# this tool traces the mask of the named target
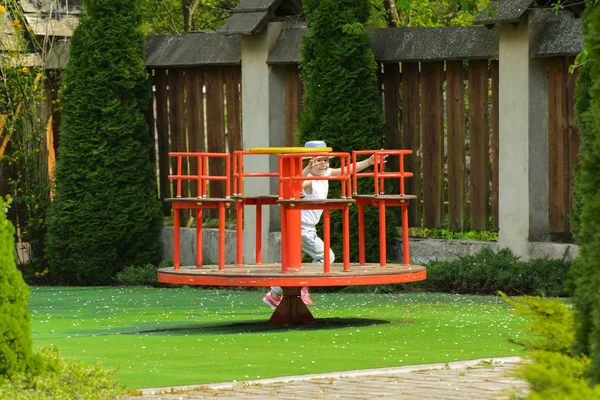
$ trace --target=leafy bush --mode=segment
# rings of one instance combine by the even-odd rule
[[[127,390],[118,386],[118,381],[113,380],[114,371],[107,371],[102,369],[100,364],[91,366],[79,361],[69,362],[59,356],[58,350],[54,347],[42,349],[39,353],[45,367],[40,375],[35,375],[22,373],[3,383],[0,387],[0,398],[16,400],[26,399],[47,400],[70,400],[75,399],[98,400],[113,399],[120,395],[125,394]]]
[[[29,290],[16,266],[14,247],[14,227],[7,219],[6,214],[8,205],[0,197],[0,341],[0,382],[4,379],[20,373],[35,373],[39,371],[40,365],[39,359],[33,351],[33,344],[31,336],[30,317],[27,307],[27,298],[30,294]]]
[[[69,61],[63,77],[61,133],[56,168],[56,195],[50,209],[46,250],[50,267],[50,277],[58,283],[84,285],[100,285],[109,283],[113,277],[127,265],[140,265],[159,262],[161,253],[159,234],[162,224],[161,208],[157,193],[155,171],[150,158],[153,148],[153,140],[144,116],[151,98],[151,89],[147,71],[144,66],[144,36],[140,28],[141,2],[125,0],[84,0],[83,15],[71,41]]]
[[[576,200],[580,202],[576,211],[579,224],[574,233],[580,248],[580,255],[575,264],[571,274],[575,289],[573,294],[576,316],[576,334],[574,344],[574,353],[590,356],[591,363],[589,378],[593,384],[600,384],[600,320],[598,316],[600,312],[600,297],[597,292],[600,285],[600,270],[598,266],[600,262],[600,84],[600,13],[600,8],[597,2],[590,1],[582,18],[582,27],[584,31],[585,50],[587,55],[590,81],[583,85],[589,84],[589,108],[584,93],[578,93],[577,108],[578,121],[586,121],[580,128],[585,129],[582,141],[582,156],[575,183]]]
[[[117,273],[116,278],[117,281],[125,285],[152,285],[157,283],[157,272],[159,267],[152,264],[138,265],[131,265],[124,268],[121,272]]]
[[[570,350],[575,335],[573,313],[562,301],[555,299],[549,299],[530,297],[524,297],[517,300],[509,299],[504,293],[500,292],[505,301],[513,306],[519,314],[529,320],[526,327],[532,335],[509,338],[512,342],[523,346],[528,352],[528,357],[533,363],[524,363],[517,374],[529,382],[531,391],[528,398],[542,400],[585,399],[600,398],[600,386],[591,387],[587,381],[586,376],[590,366],[590,359],[586,356],[572,357]]]
[[[485,246],[478,254],[463,256],[457,259],[448,261],[432,261],[427,264],[427,277],[425,281],[412,283],[409,287],[416,287],[423,290],[470,294],[495,294],[499,289],[511,295],[526,295],[567,296],[565,285],[569,269],[572,263],[564,259],[533,259],[527,262],[523,262],[508,249],[500,249],[497,253]]]
[[[125,285],[133,286],[138,285],[156,285],[158,282],[157,277],[159,268],[173,267],[172,261],[163,261],[158,267],[152,264],[138,265],[139,266],[133,265],[125,267],[121,272],[117,273],[116,278],[117,281]]]

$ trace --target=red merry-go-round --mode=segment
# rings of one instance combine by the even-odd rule
[[[400,283],[426,279],[426,267],[410,264],[408,228],[408,204],[417,196],[404,193],[404,179],[412,177],[412,173],[404,170],[404,156],[413,153],[409,150],[361,150],[351,152],[334,152],[328,147],[269,147],[235,151],[231,169],[231,155],[227,153],[208,153],[174,152],[169,155],[175,158],[177,170],[168,178],[174,182],[175,197],[164,199],[172,205],[174,230],[173,267],[158,269],[158,281],[166,283],[192,285],[227,286],[282,286],[283,299],[269,320],[270,324],[301,324],[316,321],[300,297],[301,287],[366,285]],[[301,236],[301,209],[323,209],[323,238],[325,249],[324,264],[302,263]],[[262,263],[262,218],[263,206],[280,206],[281,230],[281,263]],[[401,207],[403,260],[401,264],[387,263],[386,234],[386,207]],[[218,263],[214,265],[202,265],[202,225],[204,209],[218,209]],[[195,211],[196,227],[196,264],[189,266],[181,266],[180,241],[180,211],[186,209]],[[380,255],[379,263],[366,263],[365,255],[364,209],[369,206],[378,207]],[[340,180],[342,197],[317,200],[302,198],[302,183],[307,179]],[[338,158],[342,174],[338,176],[323,176],[307,177],[302,174],[304,158],[325,157]],[[256,206],[256,217],[254,222],[256,235],[254,263],[243,261],[243,237],[244,209],[249,206]],[[331,263],[329,258],[330,238],[330,210],[341,210],[343,247],[341,263]],[[226,210],[232,207],[236,209],[236,260],[234,264],[225,264],[225,230]],[[278,195],[244,196],[245,181],[257,178],[278,179]],[[257,156],[276,156],[278,168],[276,172],[245,172],[244,163]],[[350,262],[350,234],[349,208],[354,205],[358,206],[358,262]],[[356,168],[357,158],[372,155],[375,160],[372,171],[351,174]],[[211,197],[210,182],[225,182],[225,196]],[[224,175],[210,174],[209,159],[225,162]],[[358,193],[358,179],[372,179],[374,189],[369,193]],[[387,179],[398,180],[399,194],[386,194],[384,187]],[[182,185],[185,181],[195,186],[196,197],[182,197]],[[386,160],[396,158],[396,171],[385,170]],[[189,173],[182,173],[189,160],[194,167]]]

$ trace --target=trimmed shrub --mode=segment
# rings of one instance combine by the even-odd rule
[[[101,285],[109,283],[113,277],[127,265],[159,264],[161,253],[159,231],[162,225],[161,209],[157,192],[155,171],[150,159],[153,148],[153,140],[144,116],[151,98],[151,88],[144,62],[144,36],[141,30],[140,2],[125,0],[84,0],[83,15],[71,41],[69,62],[63,77],[62,101],[63,107],[60,142],[56,168],[56,195],[49,214],[46,252],[50,266],[50,276],[54,281],[65,284],[88,285]]]
[[[163,268],[172,267],[174,262],[170,261],[163,261],[158,267],[152,264],[140,265],[139,266],[133,265],[125,267],[121,272],[117,273],[116,279],[120,284],[132,286],[137,285],[158,285],[158,269]]]
[[[40,367],[40,361],[33,351],[30,324],[30,316],[27,309],[27,298],[30,294],[29,290],[16,266],[14,243],[14,226],[6,219],[7,205],[0,197],[0,341],[0,382],[16,374],[25,373],[36,373]]]
[[[12,380],[0,385],[0,398],[15,400],[68,400],[77,399],[96,400],[115,399],[128,392],[125,388],[118,385],[118,381],[113,379],[114,371],[107,371],[102,369],[100,364],[88,365],[80,361],[70,362],[59,356],[59,351],[54,347],[41,349],[40,356],[45,366],[43,373],[35,376],[28,374],[21,374],[14,376]]]
[[[590,359],[584,355],[572,357],[570,351],[574,335],[574,321],[573,314],[562,301],[555,299],[543,299],[532,297],[525,297],[513,300],[508,298],[504,293],[500,293],[506,302],[512,305],[518,311],[520,315],[528,320],[526,327],[531,334],[508,338],[513,342],[522,346],[528,351],[527,356],[533,363],[524,363],[517,373],[530,384],[530,392],[527,398],[544,400],[551,399],[559,400],[566,399],[585,399],[600,398],[600,386],[591,387],[587,381],[586,375],[590,365]]]
[[[589,355],[591,362],[589,377],[591,384],[600,384],[600,321],[598,317],[600,310],[600,270],[598,266],[600,262],[600,84],[600,14],[600,9],[595,2],[588,2],[583,19],[585,48],[588,53],[588,65],[591,84],[589,88],[590,102],[587,111],[582,98],[578,96],[578,118],[591,118],[583,128],[588,130],[584,135],[590,135],[591,145],[583,154],[576,184],[576,191],[581,197],[581,209],[579,219],[579,229],[576,235],[581,251],[572,271],[572,276],[575,288],[573,297],[576,314],[576,332],[574,344],[575,355],[582,354]]]
[[[567,296],[565,285],[568,273],[572,263],[564,259],[533,259],[526,262],[522,261],[508,249],[501,249],[496,252],[486,246],[478,254],[464,256],[454,260],[444,261],[432,261],[427,264],[427,277],[425,281],[413,283],[405,286],[423,290],[467,294],[494,294],[499,290],[511,295]]]
[[[377,67],[371,47],[371,38],[365,29],[372,7],[369,0],[305,0],[303,4],[309,31],[302,39],[300,68],[302,80],[305,86],[304,107],[300,120],[299,145],[309,140],[323,140],[336,151],[350,152],[354,150],[379,149],[383,147],[385,126],[381,102],[377,90]],[[342,248],[342,222],[341,213],[335,212],[331,216],[331,246],[341,260]],[[374,207],[365,207],[365,232],[367,238],[378,238],[378,210]],[[366,261],[379,261],[379,240],[366,240]],[[350,212],[351,243],[358,243],[357,207],[351,207]],[[392,210],[387,209],[387,237],[391,239],[396,235],[394,227],[395,216]],[[359,193],[373,193],[373,180],[360,179],[359,184]],[[330,187],[330,198],[342,197],[339,182],[332,181]],[[358,258],[358,247],[351,246],[351,257],[354,261]]]

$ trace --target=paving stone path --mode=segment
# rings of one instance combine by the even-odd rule
[[[216,398],[221,399],[372,399],[383,398],[404,400],[413,399],[438,399],[442,400],[465,399],[509,399],[512,393],[521,398],[527,393],[528,386],[526,382],[513,376],[513,372],[523,361],[517,357],[485,359],[439,364],[432,364],[390,368],[287,377],[249,381],[142,390],[140,396],[127,396],[122,400],[167,400]]]

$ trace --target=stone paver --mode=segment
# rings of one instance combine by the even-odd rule
[[[122,400],[172,400],[218,398],[223,399],[363,399],[384,398],[404,400],[429,399],[451,400],[466,399],[490,400],[509,399],[511,394],[516,394],[519,398],[527,393],[527,383],[520,379],[513,377],[512,373],[523,361],[517,357],[484,359],[443,364],[434,364],[310,375],[237,382],[142,390],[140,396],[125,396]]]

